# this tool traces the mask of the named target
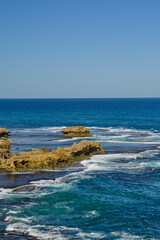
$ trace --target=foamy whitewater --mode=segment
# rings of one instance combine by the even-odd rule
[[[2,111],[0,125],[11,130],[12,151],[23,151],[35,148],[48,148],[67,147],[84,139],[99,141],[107,154],[96,155],[79,163],[74,166],[57,170],[32,171],[15,173],[0,172],[0,239],[20,239],[59,240],[65,239],[70,240],[95,240],[120,239],[124,240],[145,239],[160,239],[160,227],[159,223],[160,215],[160,119],[160,100],[133,100],[129,99],[119,100],[112,99],[94,100],[64,100],[31,100],[19,102],[12,100],[0,101]],[[94,137],[78,138],[63,138],[61,131],[63,126],[82,125],[89,128]],[[15,187],[27,185],[34,187],[17,192],[12,191]]]

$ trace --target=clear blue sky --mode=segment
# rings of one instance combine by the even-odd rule
[[[41,98],[72,97],[160,97],[160,0],[0,0],[0,98],[30,98],[37,97]]]

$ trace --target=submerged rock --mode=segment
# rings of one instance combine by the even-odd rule
[[[37,169],[54,169],[72,165],[75,161],[84,159],[91,156],[95,154],[100,154],[104,153],[103,149],[101,147],[99,142],[97,142],[84,140],[77,144],[75,142],[71,147],[65,148],[57,148],[57,150],[52,150],[50,151],[46,149],[34,149],[30,152],[24,152],[20,153],[20,155],[15,154],[4,162],[5,161],[0,161],[0,168],[10,171],[21,171]]]
[[[35,190],[36,188],[36,186],[32,185],[27,185],[23,186],[17,187],[12,190],[12,192],[27,192],[30,191],[28,192]]]
[[[80,137],[93,136],[90,132],[88,128],[81,126],[70,126],[72,127],[67,127],[62,129],[62,131],[64,134],[64,136],[75,137]]]
[[[0,128],[0,138],[3,137],[8,137],[8,134],[11,132],[5,128]]]
[[[3,240],[37,240],[37,238],[33,237],[23,234],[17,233],[18,234],[11,232],[13,233],[10,233],[6,231],[7,232],[1,232],[0,235],[0,239]]]

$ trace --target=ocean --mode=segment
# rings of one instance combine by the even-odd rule
[[[84,139],[98,141],[107,154],[97,155],[82,161],[71,167],[55,170],[46,170],[11,173],[0,171],[0,239],[16,239],[63,240],[117,240],[160,239],[160,98],[153,99],[0,99],[0,127],[5,127],[11,131],[9,138],[12,144],[11,151],[26,151],[36,148],[56,149],[58,147],[67,147]],[[80,126],[88,127],[94,137],[83,137],[63,138],[61,129],[66,126]],[[21,192],[12,192],[14,188],[23,185],[35,185],[34,189]]]

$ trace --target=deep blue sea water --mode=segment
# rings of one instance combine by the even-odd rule
[[[53,148],[71,146],[74,142],[78,143],[81,139],[95,140],[100,142],[102,147],[108,153],[101,155],[96,155],[71,167],[53,171],[39,171],[12,173],[0,172],[0,234],[10,234],[6,236],[0,235],[0,239],[29,239],[28,237],[35,237],[35,239],[76,240],[139,239],[160,239],[160,114],[160,99],[27,99],[0,99],[0,127],[7,127],[11,132],[10,139],[12,143],[12,151],[25,151],[34,148]],[[82,138],[62,138],[61,129],[65,126],[72,126],[75,125],[88,126],[94,137]],[[13,188],[26,184],[33,185],[35,190],[22,192],[12,192]]]

